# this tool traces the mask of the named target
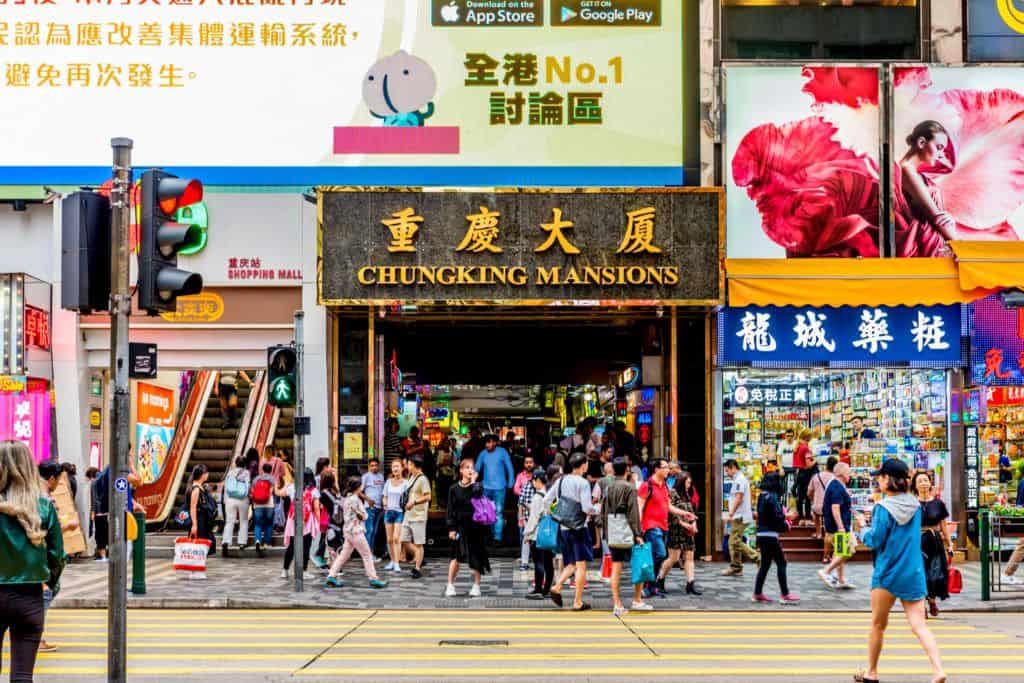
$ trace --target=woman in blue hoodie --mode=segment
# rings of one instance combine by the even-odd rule
[[[872,475],[877,477],[879,486],[885,497],[874,508],[870,527],[862,531],[862,540],[874,551],[874,567],[871,586],[872,626],[869,638],[868,667],[866,671],[856,674],[853,680],[865,683],[878,683],[877,667],[890,612],[897,599],[901,601],[908,623],[928,657],[933,671],[932,683],[945,683],[946,679],[937,643],[926,623],[924,604],[927,588],[920,548],[921,518],[920,503],[909,492],[909,468],[901,460],[889,459]],[[863,515],[858,513],[857,519],[863,530],[866,523]]]

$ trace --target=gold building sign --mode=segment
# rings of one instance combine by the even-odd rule
[[[325,188],[320,191],[321,301],[326,304],[390,303],[397,301],[466,301],[526,303],[558,303],[575,300],[632,301],[709,305],[721,303],[722,196],[719,189],[689,188],[648,190],[464,192],[424,192]]]

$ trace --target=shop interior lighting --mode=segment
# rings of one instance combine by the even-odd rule
[[[1009,309],[1017,309],[1024,308],[1024,290],[1018,289],[1006,290],[999,295],[1003,306]]]

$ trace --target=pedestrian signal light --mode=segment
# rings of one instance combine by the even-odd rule
[[[291,346],[276,346],[268,348],[268,404],[278,407],[295,406],[297,399],[297,376],[298,366],[296,350]]]
[[[201,293],[202,289],[202,278],[200,274],[178,269],[178,252],[199,247],[204,239],[204,231],[201,225],[190,222],[177,222],[178,212],[199,202],[203,195],[202,185],[198,180],[184,179],[156,169],[143,174],[141,181],[140,243],[138,288],[139,294],[139,308],[151,315],[175,311],[177,297]]]

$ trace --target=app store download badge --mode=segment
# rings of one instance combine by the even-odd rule
[[[657,27],[661,25],[661,0],[552,0],[551,9],[551,25],[556,27],[561,26],[570,27],[593,26],[610,27]]]
[[[543,0],[432,0],[432,25],[436,27],[534,27],[543,25],[544,7]]]

